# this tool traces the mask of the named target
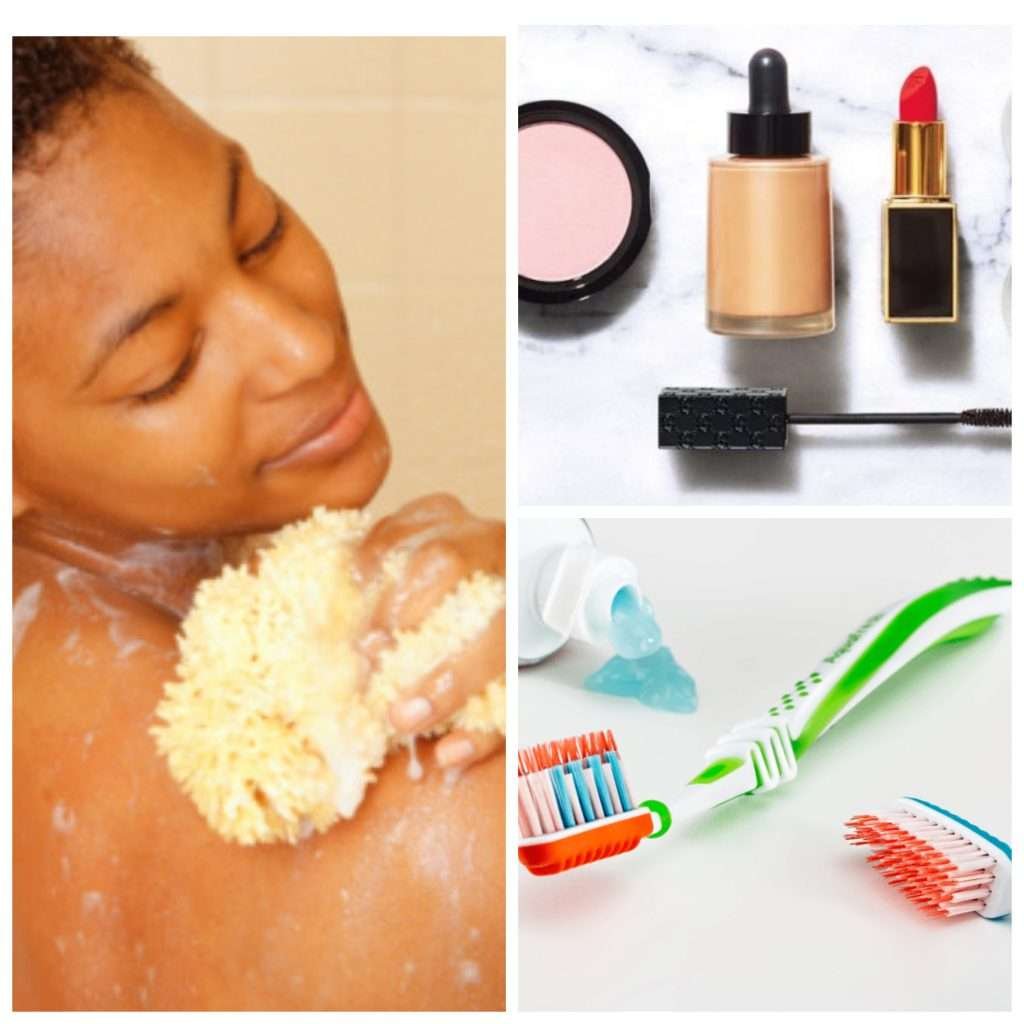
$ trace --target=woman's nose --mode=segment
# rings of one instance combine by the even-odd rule
[[[236,359],[247,385],[259,398],[266,399],[291,390],[307,381],[323,376],[338,356],[340,324],[304,307],[297,298],[274,286],[242,278],[229,285],[222,305],[221,318],[227,336],[236,349]]]

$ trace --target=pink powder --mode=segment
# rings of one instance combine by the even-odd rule
[[[613,254],[626,233],[632,211],[632,189],[621,159],[606,142],[589,130],[559,121],[529,125],[519,130],[519,274],[540,281],[553,282],[574,279],[598,267]]]

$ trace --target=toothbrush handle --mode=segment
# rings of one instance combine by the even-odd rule
[[[951,582],[873,616],[851,635],[804,680],[800,680],[766,715],[738,724],[713,746],[704,769],[690,780],[671,807],[672,818],[682,823],[742,794],[770,790],[796,776],[796,761],[811,744],[875,689],[923,652],[940,644],[969,638],[982,632],[1010,606],[1010,581],[990,577]]]
[[[920,654],[940,644],[968,638],[985,630],[997,617],[1010,609],[1010,581],[991,578],[974,578],[946,584],[872,617],[814,670],[783,696],[768,716],[786,719],[797,759],[851,709]]]

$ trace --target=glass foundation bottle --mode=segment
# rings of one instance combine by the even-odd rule
[[[716,334],[753,338],[792,338],[820,336],[835,329],[832,209],[828,159],[811,154],[810,113],[790,110],[786,59],[775,49],[763,49],[754,54],[749,65],[749,111],[729,113],[729,156],[711,160],[709,170],[707,259],[707,328]]]

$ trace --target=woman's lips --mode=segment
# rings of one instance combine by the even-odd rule
[[[344,453],[356,445],[371,422],[373,411],[368,398],[362,387],[358,386],[340,407],[326,413],[327,422],[321,427],[314,426],[315,433],[303,440],[283,454],[263,463],[261,469],[268,470],[329,461]]]

